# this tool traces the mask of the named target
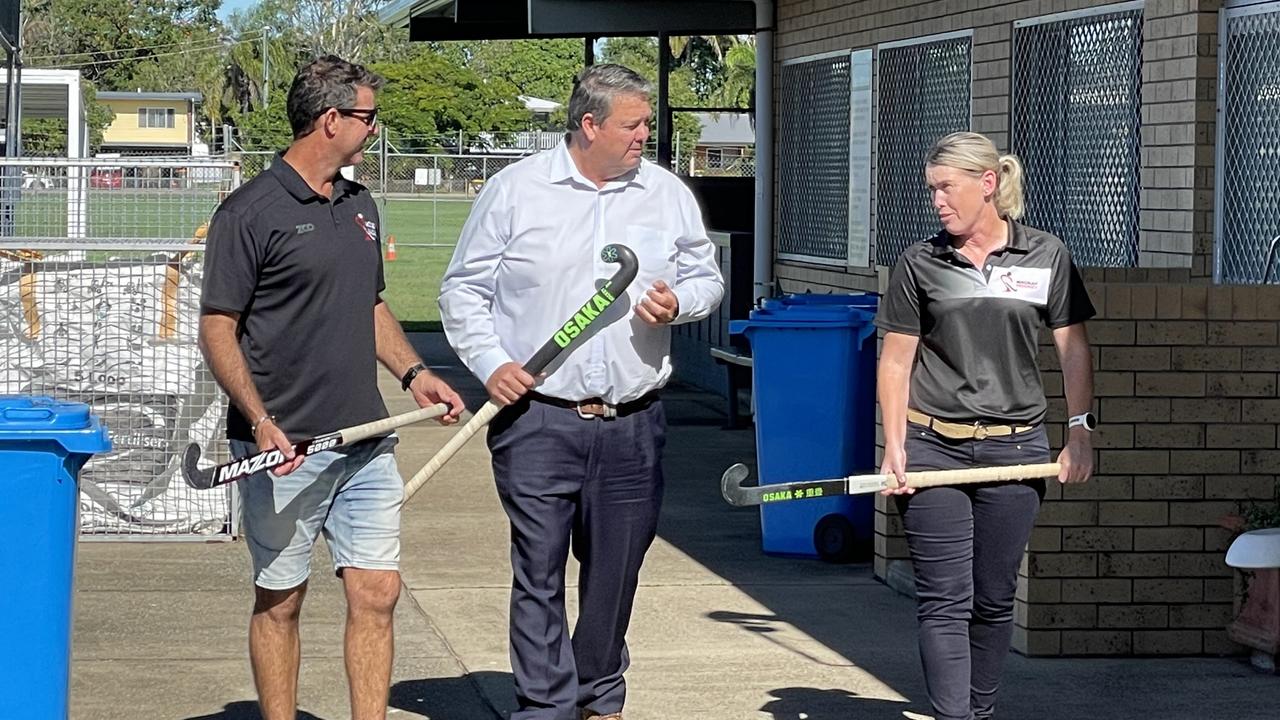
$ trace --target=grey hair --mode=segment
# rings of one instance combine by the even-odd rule
[[[581,130],[583,116],[590,113],[598,124],[603,122],[611,112],[614,99],[620,96],[643,96],[647,99],[652,93],[652,85],[636,72],[624,66],[616,64],[597,64],[585,68],[579,76],[569,101],[567,126],[570,131]]]
[[[361,65],[349,62],[334,55],[327,55],[315,59],[300,69],[293,79],[287,98],[287,113],[295,140],[309,133],[315,120],[330,108],[349,108],[355,101],[358,87],[367,87],[377,92],[384,84],[384,79]]]
[[[939,139],[926,154],[926,166],[939,166],[955,168],[978,176],[987,171],[993,171],[998,178],[994,199],[995,208],[1001,217],[1013,220],[1021,218],[1024,211],[1023,170],[1020,160],[1013,154],[1000,155],[992,141],[984,135],[971,132],[956,132]]]

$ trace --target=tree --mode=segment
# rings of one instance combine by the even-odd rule
[[[311,56],[334,54],[353,62],[365,62],[369,60],[369,50],[381,46],[391,30],[377,21],[376,12],[386,0],[290,0],[289,18],[291,26],[302,40],[302,49]]]
[[[24,62],[30,67],[77,68],[86,84],[85,99],[90,151],[94,151],[101,145],[102,133],[113,117],[110,111],[92,100],[97,90],[130,90],[199,91],[207,97],[214,96],[213,108],[219,108],[220,69],[223,41],[215,13],[222,0],[26,0],[23,19]],[[32,152],[65,152],[65,121],[31,121],[27,124],[28,150]]]
[[[222,0],[26,0],[23,26],[24,60],[31,67],[79,68],[83,78],[103,90],[132,89],[138,77],[148,77],[147,73],[171,73],[175,67],[187,68],[217,56],[220,48],[220,27],[215,14]]]
[[[430,136],[456,132],[509,131],[526,129],[531,116],[518,100],[516,88],[507,82],[483,78],[472,69],[464,67],[441,54],[427,50],[403,62],[374,64],[371,68],[388,80],[379,98],[382,122],[397,141],[400,148],[424,149],[440,142]]]
[[[465,48],[470,57],[469,67],[483,77],[508,82],[520,94],[567,104],[574,79],[583,67],[582,43],[575,40],[521,40],[517,41],[486,41],[467,44]]]

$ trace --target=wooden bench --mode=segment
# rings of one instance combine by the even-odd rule
[[[745,368],[749,371],[753,366],[753,359],[749,351],[734,347],[711,347],[709,351],[712,358],[719,364],[726,367],[726,393],[727,397],[726,428],[733,429],[740,426],[740,415],[738,409],[738,394],[742,384],[742,378],[743,372],[738,369]],[[746,373],[749,382],[750,371]]]

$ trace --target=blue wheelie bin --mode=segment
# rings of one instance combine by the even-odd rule
[[[74,562],[78,531],[79,501],[78,472],[93,454],[108,451],[112,447],[106,430],[85,404],[61,402],[48,397],[0,396],[0,474],[5,500],[0,515],[0,576],[9,579],[4,612],[0,614],[0,636],[5,639],[0,676],[0,696],[24,709],[22,717],[34,720],[65,720],[68,714]]]
[[[840,477],[873,467],[875,456],[875,372],[876,350],[874,319],[877,296],[843,296],[847,302],[768,301],[745,320],[731,322],[731,332],[745,334],[752,346],[758,468],[761,484]],[[874,496],[865,495],[811,499],[761,506],[762,550],[772,554],[818,557],[833,561],[846,561],[871,555],[874,532]]]

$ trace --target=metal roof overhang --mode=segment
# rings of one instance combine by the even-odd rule
[[[750,34],[756,32],[756,9],[754,0],[399,0],[387,6],[379,15],[384,24],[409,28],[411,41],[479,40],[676,35]]]

